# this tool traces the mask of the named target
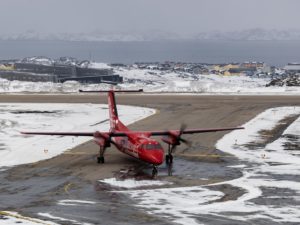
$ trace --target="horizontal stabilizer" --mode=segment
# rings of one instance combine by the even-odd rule
[[[91,91],[79,90],[79,92],[88,93],[106,93],[112,91],[116,93],[120,92],[123,93],[132,93],[139,92],[143,92],[143,89],[138,89],[136,90],[93,90]]]

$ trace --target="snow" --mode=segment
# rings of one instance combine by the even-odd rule
[[[133,68],[121,68],[116,70],[116,73],[124,77],[125,83],[118,85],[123,88],[142,88],[147,92],[188,92],[206,94],[279,94],[300,94],[300,87],[278,87],[274,86],[266,87],[264,86],[271,80],[264,78],[253,78],[246,76],[223,76],[211,74],[209,75],[195,75],[190,73],[162,71],[146,69],[140,69],[131,67]]]
[[[107,178],[109,179],[99,180],[99,182],[103,183],[108,184],[115,187],[130,188],[135,188],[149,186],[160,186],[165,185],[172,184],[171,182],[155,180],[138,180],[132,179],[118,180],[115,178]]]
[[[281,143],[277,143],[282,137],[267,145],[265,147],[250,149],[247,144],[254,142],[261,142],[260,131],[265,130],[271,130],[283,119],[290,116],[300,115],[300,107],[280,107],[278,108],[268,109],[244,125],[245,129],[234,131],[224,136],[217,144],[217,148],[225,152],[233,154],[242,160],[243,164],[232,166],[240,170],[244,174],[238,179],[202,186],[171,188],[159,188],[152,190],[137,190],[123,191],[136,201],[137,206],[146,209],[148,213],[163,216],[168,218],[175,222],[182,224],[203,224],[193,218],[203,218],[208,217],[212,219],[223,220],[228,223],[228,219],[232,219],[237,221],[245,221],[252,223],[254,219],[261,219],[273,221],[275,223],[300,223],[299,210],[300,212],[300,205],[292,202],[299,201],[300,189],[300,184],[293,175],[300,175],[300,164],[299,155],[292,154],[292,152],[283,150]],[[211,187],[217,187],[224,184],[233,186],[244,191],[242,195],[235,200],[219,201],[224,195],[221,191],[211,190]],[[282,133],[287,134],[299,135],[299,118]],[[269,202],[264,199],[281,199],[276,202]],[[272,191],[264,192],[265,188],[271,188]],[[276,190],[285,190],[284,193]],[[266,150],[272,147],[272,151]]]
[[[204,40],[231,41],[235,40],[242,41],[251,41],[255,40],[272,41],[294,41],[300,40],[300,30],[296,28],[286,29],[274,29],[252,28],[251,29],[228,31],[215,31],[201,32],[190,35],[163,30],[151,30],[151,32],[139,32],[130,30],[129,32],[123,32],[102,31],[104,30],[97,31],[72,33],[66,32],[57,33],[45,32],[40,32],[33,30],[29,30],[16,33],[3,33],[0,38],[0,40],[44,40],[75,41],[98,42],[119,42],[136,41],[140,42],[147,41],[175,41],[195,41]]]
[[[144,89],[145,92],[158,92],[162,93],[167,92],[198,94],[223,94],[246,95],[257,95],[261,94],[266,95],[300,95],[300,87],[295,87],[281,86],[283,87],[273,86],[265,87],[270,81],[270,79],[262,78],[253,78],[245,76],[221,76],[212,74],[208,75],[197,75],[185,72],[171,71],[163,71],[147,69],[139,69],[135,67],[122,68],[114,68],[114,72],[124,78],[124,83],[118,85],[116,88],[129,89]],[[0,92],[5,93],[18,93],[27,92],[50,93],[78,93],[78,89],[91,90],[106,90],[110,89],[110,85],[104,84],[83,84],[73,81],[69,81],[64,83],[38,82],[8,81],[4,79],[0,79]],[[112,69],[107,63],[90,62],[87,67],[102,69]]]
[[[58,203],[58,205],[70,206],[85,205],[91,205],[96,204],[96,202],[83,200],[74,200],[68,199],[66,200],[60,200]]]
[[[234,131],[228,134],[216,144],[217,148],[229,153],[233,154],[238,155],[240,159],[246,160],[249,162],[261,163],[264,162],[274,162],[286,164],[287,163],[296,163],[300,165],[298,157],[292,155],[288,152],[282,150],[282,146],[278,145],[278,140],[281,140],[281,138],[261,149],[258,148],[257,151],[249,150],[245,145],[254,141],[259,142],[261,141],[261,136],[259,133],[260,131],[265,129],[270,130],[276,126],[280,121],[289,116],[300,115],[300,107],[280,107],[278,108],[268,109],[255,118],[250,121],[244,125],[245,130]],[[289,126],[289,127],[283,134],[289,133],[292,134],[299,135],[299,126],[297,126],[299,123],[299,119]],[[271,152],[267,151],[272,145],[276,148]]]
[[[49,213],[38,213],[38,215],[51,219],[58,220],[64,222],[72,222],[70,223],[75,224],[90,225],[90,223],[82,223],[75,220],[68,219],[60,217],[54,216]]]
[[[298,137],[298,141],[296,141],[298,144],[299,147],[300,123],[300,116],[298,119],[285,130],[281,138],[278,139],[272,143],[268,144],[266,147],[266,149],[271,150],[284,151],[284,144],[289,142],[288,137],[292,135],[293,136]],[[300,152],[293,151],[292,154],[300,154]]]
[[[0,216],[2,216],[4,217],[0,219],[0,225],[9,225],[22,224],[31,225],[44,224],[51,225],[55,225],[57,224],[52,222],[46,221],[44,221],[37,219],[21,216],[21,215],[15,212],[2,211],[1,213],[0,211]]]
[[[203,187],[181,187],[179,188],[163,188],[159,189],[147,190],[127,191],[127,195],[139,202],[136,206],[146,208],[149,214],[156,214],[166,217],[177,218],[173,221],[182,224],[198,224],[191,218],[198,213],[202,205],[206,205],[213,201],[217,200],[224,196],[223,192],[209,190]]]
[[[0,167],[5,167],[27,163],[35,162],[41,160],[50,158],[60,154],[67,150],[72,148],[91,139],[90,137],[77,137],[37,136],[28,136],[20,134],[18,130],[63,131],[97,131],[95,130],[107,131],[109,127],[108,121],[100,122],[104,118],[108,118],[108,112],[107,105],[93,104],[46,104],[0,103],[0,130],[1,134],[0,141]],[[153,114],[155,110],[140,107],[122,106],[118,105],[118,109],[120,118],[125,124],[129,124]],[[0,212],[3,217],[0,221],[0,225],[3,224],[7,225],[19,223],[30,224],[56,224],[51,222],[25,217],[13,212]],[[85,205],[90,204],[94,204],[96,202],[79,200],[61,200],[58,204],[69,206],[81,204]],[[49,213],[39,213],[40,216],[65,222],[70,222],[74,224],[83,224],[77,221],[54,216]]]
[[[113,68],[106,63],[92,62],[90,62],[88,66],[89,68],[100,69],[111,69]]]
[[[22,164],[30,163],[54,157],[80,144],[92,139],[92,137],[73,137],[51,136],[33,136],[20,134],[20,131],[69,131],[92,132],[98,130],[105,131],[109,131],[108,112],[107,105],[87,104],[34,104],[12,103],[0,103],[0,127],[1,131],[0,143],[0,167],[7,167]],[[125,124],[129,124],[153,114],[155,111],[151,109],[127,106],[118,106],[120,118]]]

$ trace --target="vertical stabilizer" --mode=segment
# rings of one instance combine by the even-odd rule
[[[108,101],[109,111],[110,127],[111,131],[114,131],[116,128],[117,123],[118,119],[118,114],[116,104],[114,90],[113,92],[112,90],[108,92]]]

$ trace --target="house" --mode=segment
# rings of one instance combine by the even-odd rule
[[[289,64],[284,67],[284,68],[287,73],[291,74],[295,74],[300,73],[300,63],[287,63]]]
[[[251,67],[247,68],[243,68],[241,67],[239,68],[232,68],[228,70],[226,74],[224,72],[224,75],[245,75],[250,76],[254,75],[257,70],[256,69],[256,68]]]
[[[245,62],[241,64],[241,67],[244,68],[257,68],[255,69],[262,73],[271,73],[271,67],[266,64],[267,63],[261,62]]]

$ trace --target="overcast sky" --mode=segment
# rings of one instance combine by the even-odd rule
[[[249,29],[253,28],[280,29],[300,29],[299,20],[300,22],[300,0],[0,0],[0,34],[22,33],[28,30],[34,30],[40,33],[70,33],[91,32],[96,30],[106,32],[110,31],[115,32],[145,32],[153,30],[159,30],[178,33],[185,35],[214,30],[228,31]]]

